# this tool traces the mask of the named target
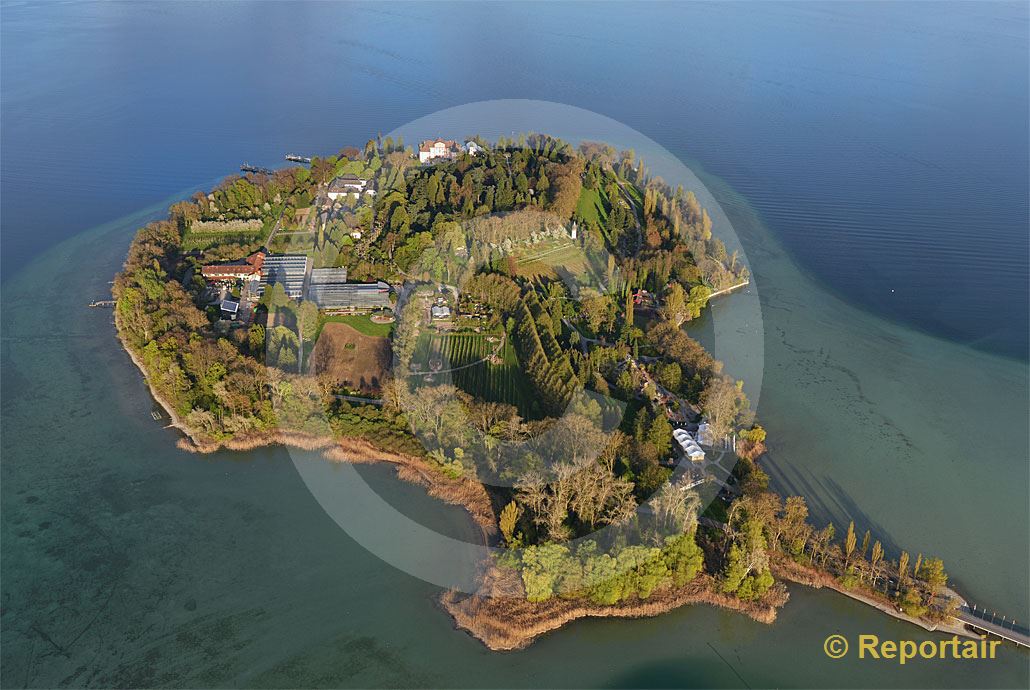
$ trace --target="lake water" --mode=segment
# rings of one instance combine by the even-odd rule
[[[797,587],[774,627],[701,606],[648,621],[580,621],[515,654],[494,654],[452,627],[431,600],[438,589],[387,566],[342,532],[311,498],[285,450],[197,457],[175,450],[176,435],[151,419],[151,398],[114,338],[109,312],[82,307],[106,292],[134,228],[189,191],[209,185],[244,161],[277,166],[283,154],[332,151],[444,108],[487,99],[530,98],[569,103],[625,122],[693,165],[722,206],[748,253],[761,303],[765,356],[759,415],[771,434],[770,471],[779,487],[807,495],[818,518],[870,528],[887,546],[942,556],[956,585],[974,601],[1028,621],[1027,222],[1027,9],[1025,4],[567,5],[387,5],[9,4],[2,5],[2,367],[2,681],[3,686],[573,686],[1026,687],[1028,655],[1008,647],[995,662],[888,664],[825,658],[821,641],[832,632],[924,640],[928,635],[836,595]],[[471,538],[466,517],[373,467],[360,470],[377,491],[435,530]],[[745,332],[739,295],[722,300],[695,330],[709,340],[714,326]],[[746,354],[722,336],[715,347],[732,371],[746,369]]]

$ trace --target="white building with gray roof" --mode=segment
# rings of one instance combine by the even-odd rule
[[[694,462],[702,462],[705,457],[705,452],[690,434],[690,433],[683,429],[675,429],[673,433],[674,439],[687,457]]]

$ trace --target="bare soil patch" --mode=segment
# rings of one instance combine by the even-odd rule
[[[391,365],[391,354],[390,343],[387,338],[368,336],[343,323],[326,323],[309,360],[311,374],[326,375],[348,389],[372,395],[379,394],[383,383]]]

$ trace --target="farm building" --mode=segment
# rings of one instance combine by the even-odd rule
[[[348,274],[346,266],[336,268],[320,268],[312,269],[310,273],[309,283],[311,286],[325,284],[346,283]]]

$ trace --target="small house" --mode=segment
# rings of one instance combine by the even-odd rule
[[[221,301],[220,306],[220,315],[222,319],[231,320],[236,320],[239,309],[239,302],[234,300],[226,299]]]

